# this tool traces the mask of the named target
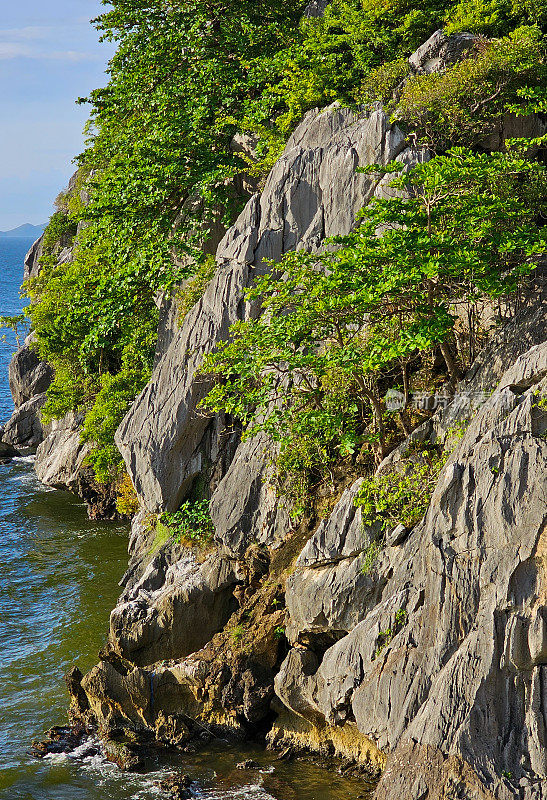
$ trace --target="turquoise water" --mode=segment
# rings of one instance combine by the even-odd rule
[[[98,650],[104,643],[110,611],[119,593],[118,582],[126,567],[127,525],[88,521],[84,506],[68,494],[45,488],[33,475],[31,459],[20,459],[0,467],[0,800],[153,800],[163,796],[155,783],[175,766],[195,778],[195,795],[208,800],[343,800],[364,796],[364,786],[307,763],[276,762],[274,755],[248,748],[240,750],[220,743],[197,755],[173,756],[168,764],[158,764],[157,772],[146,775],[124,775],[98,755],[79,760],[76,755],[34,760],[27,753],[30,743],[53,725],[66,722],[67,699],[62,675],[75,663],[83,672],[96,663]],[[0,315],[19,313],[23,304],[18,295],[24,255],[32,242],[0,239]],[[8,418],[13,408],[7,382],[7,368],[16,343],[10,333],[5,342],[0,342],[0,422]],[[236,770],[236,763],[252,756],[264,769],[254,772]]]
[[[53,725],[65,721],[67,700],[62,675],[76,662],[83,670],[93,665],[99,648],[103,645],[110,611],[119,591],[117,584],[126,566],[127,526],[89,522],[84,506],[67,493],[50,490],[39,483],[33,474],[31,459],[18,459],[7,465],[0,465],[0,799],[5,800],[32,800],[40,798],[104,798],[112,796],[107,792],[96,793],[94,778],[88,791],[77,772],[63,768],[62,781],[58,781],[60,767],[31,759],[26,752],[31,741]],[[19,295],[24,255],[33,242],[19,239],[0,239],[0,316],[20,313],[24,304]],[[7,368],[16,344],[14,335],[10,331],[0,345],[0,421],[6,421],[13,409],[7,378]],[[130,797],[126,791],[119,797]]]

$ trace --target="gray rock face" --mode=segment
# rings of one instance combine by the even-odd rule
[[[175,545],[162,549],[156,554],[152,554],[141,578],[125,591],[111,615],[109,642],[119,654],[142,667],[160,660],[182,658],[200,649],[224,626],[237,606],[233,593],[236,578],[230,562],[213,555],[200,565],[193,553]]]
[[[43,440],[45,431],[41,421],[40,411],[46,400],[46,391],[53,378],[53,371],[49,365],[40,361],[35,352],[31,349],[32,335],[27,338],[24,346],[15,353],[9,365],[9,385],[16,409],[9,421],[5,424],[1,437],[5,443],[18,450],[35,449]]]
[[[444,70],[465,58],[473,54],[480,37],[467,33],[458,33],[447,36],[442,30],[438,30],[409,57],[408,61],[414,71],[419,74],[427,74]]]
[[[359,605],[352,630],[327,650],[315,671],[294,684],[302,655],[290,654],[276,681],[276,693],[295,714],[335,726],[353,725],[391,755],[376,796],[382,798],[463,797],[511,797],[518,782],[538,786],[547,779],[544,732],[547,711],[541,690],[546,665],[544,631],[546,581],[544,572],[546,515],[547,413],[539,398],[547,396],[547,344],[541,344],[518,357],[475,416],[440,477],[425,519],[402,544],[385,548],[373,571],[379,594],[375,603]],[[348,507],[348,525],[343,521],[344,497],[331,517],[310,541],[297,562],[305,569],[325,559],[352,557],[360,543],[352,522],[355,512]],[[291,637],[294,641],[314,623],[312,599],[288,598]],[[339,629],[340,612],[327,606],[334,631]],[[457,772],[460,785],[457,795],[449,792]],[[543,797],[541,791],[520,796]],[[298,596],[297,579],[293,579],[293,592]]]
[[[31,347],[32,337],[28,337],[27,341],[13,356],[9,366],[9,384],[15,407],[18,408],[36,396],[46,392],[53,378],[53,369],[46,363],[41,361],[36,353]]]
[[[42,442],[44,434],[44,430],[40,420],[40,410],[46,400],[46,395],[44,393],[35,396],[30,400],[19,406],[4,427],[2,435],[3,442],[19,450],[34,449]]]
[[[89,451],[89,445],[81,444],[80,435],[81,416],[70,413],[64,419],[52,422],[49,434],[39,446],[36,454],[35,469],[37,476],[42,483],[54,487],[78,493],[85,458]]]
[[[91,469],[85,462],[92,446],[81,441],[82,414],[69,413],[64,417],[49,424],[44,432],[44,437],[36,450],[35,471],[38,478],[42,483],[57,489],[69,491],[79,496],[87,504],[89,518],[94,519],[117,519],[116,498],[112,487],[97,483]]]
[[[265,436],[261,435],[240,444],[226,473],[212,494],[210,505],[210,513],[216,532],[216,540],[222,551],[236,557],[241,557],[253,541],[275,548],[285,537],[290,526],[288,511],[284,503],[279,501],[275,489],[268,481],[271,448]]]
[[[268,482],[268,444],[262,436],[240,443],[238,434],[222,416],[206,417],[198,408],[209,384],[198,372],[204,356],[229,335],[229,325],[256,312],[245,302],[242,294],[256,274],[268,269],[263,259],[277,259],[294,248],[319,249],[326,237],[351,231],[358,211],[371,197],[390,194],[386,182],[355,173],[358,164],[385,163],[397,157],[405,165],[426,157],[422,152],[405,148],[404,134],[390,123],[381,108],[358,115],[335,106],[320,113],[311,111],[289,141],[286,150],[269,177],[262,194],[253,196],[237,221],[220,242],[217,253],[218,270],[201,300],[190,311],[179,329],[168,318],[152,380],[131,409],[115,436],[144,508],[132,528],[129,569],[123,581],[124,592],[111,617],[110,646],[115,653],[136,665],[135,676],[157,660],[185,658],[208,642],[225,624],[241,598],[257,579],[263,568],[246,562],[251,545],[275,550],[291,530],[288,514]],[[210,479],[211,510],[218,552],[202,561],[170,541],[155,550],[154,535],[146,526],[146,514],[177,508],[188,492],[195,477],[205,472]],[[260,719],[267,713],[277,649],[280,645],[271,630],[265,634],[264,675],[249,677],[254,667],[234,667],[234,677],[219,676],[226,685],[221,706],[228,707],[232,693],[241,702],[245,717]],[[68,450],[61,462],[70,464],[81,457],[69,425],[51,449],[45,442],[38,454],[37,470],[42,479],[57,475],[62,464],[51,460],[60,446]],[[111,665],[101,664],[89,679],[88,695],[92,704],[104,691],[126,693],[130,682]],[[280,627],[285,611],[266,605]],[[198,659],[190,658],[188,670],[202,672]],[[216,693],[217,680],[212,667],[210,692]],[[198,679],[186,676],[178,689]],[[97,713],[102,714],[106,704],[98,700]],[[266,552],[254,555],[268,562]]]
[[[326,9],[330,4],[331,0],[311,0],[306,7],[304,13],[305,17],[314,18],[321,17],[324,13]]]
[[[367,550],[376,538],[374,531],[363,529],[361,510],[355,508],[354,501],[362,482],[358,480],[351,488],[346,490],[328,519],[323,521],[302,551],[296,562],[294,570],[287,582],[286,601],[289,617],[287,633],[289,639],[303,644],[310,643],[312,647],[317,643],[321,646],[333,642],[353,629],[369,609],[373,608],[378,602],[384,583],[375,576],[363,573],[363,565]]]
[[[25,258],[24,265],[24,281],[35,277],[39,274],[40,268],[39,260],[42,254],[43,234],[39,239],[34,242]]]
[[[222,420],[212,421],[200,412],[199,404],[209,388],[206,379],[197,373],[205,355],[212,350],[218,341],[227,338],[230,325],[253,312],[243,300],[243,291],[255,275],[265,270],[264,258],[278,260],[286,252],[296,248],[319,249],[325,237],[349,232],[355,223],[357,213],[373,195],[386,195],[386,184],[354,171],[359,164],[386,163],[398,157],[406,164],[424,155],[405,148],[404,134],[391,124],[380,107],[362,116],[334,106],[320,113],[310,112],[290,139],[283,155],[271,172],[262,194],[251,199],[239,219],[225,236],[217,251],[218,270],[203,297],[189,313],[154,372],[151,382],[136,401],[118,431],[116,439],[143,505],[148,511],[175,510],[188,491],[194,478],[222,452],[224,424]],[[215,502],[217,531],[222,540],[238,524],[234,517],[234,504],[223,514]],[[246,467],[246,479],[254,494],[264,465],[255,458],[256,468],[252,474]],[[247,445],[237,459],[239,464],[249,464],[253,460]],[[239,501],[243,513],[248,515],[249,501]]]

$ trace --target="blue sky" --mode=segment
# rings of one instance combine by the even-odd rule
[[[98,43],[98,33],[88,22],[104,9],[99,0],[19,0],[12,2],[4,0],[0,16],[0,230],[7,230],[26,222],[37,224],[47,221],[53,210],[52,203],[74,170],[71,160],[83,149],[82,130],[88,115],[89,108],[75,105],[75,99],[105,84],[104,68],[112,51],[110,45]]]

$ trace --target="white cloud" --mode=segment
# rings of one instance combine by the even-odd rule
[[[0,60],[5,60],[23,57],[31,57],[32,53],[32,49],[29,47],[20,43],[0,42]]]
[[[50,38],[55,29],[50,26],[26,26],[28,27],[5,29],[0,29],[0,40],[41,40]]]
[[[60,24],[59,26],[41,25],[0,29],[0,60],[7,60],[19,58],[76,62],[95,60],[99,59],[99,54],[76,49],[66,50],[52,49],[60,43],[72,41],[84,44],[84,48],[88,43],[82,42],[82,34],[86,39],[89,32],[89,21],[84,25],[79,20],[68,24]]]
[[[102,60],[98,54],[82,52],[73,50],[61,51],[63,50],[49,51],[39,50],[19,42],[4,42],[0,41],[0,60],[10,60],[20,58],[25,58],[39,60],[49,60],[74,62]]]

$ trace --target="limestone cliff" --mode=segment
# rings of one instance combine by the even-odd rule
[[[408,167],[430,155],[413,147],[380,106],[354,111],[337,106],[306,114],[259,193],[255,194],[217,247],[215,273],[204,294],[178,326],[162,332],[151,381],[132,406],[115,437],[142,506],[133,522],[122,595],[111,615],[109,641],[99,664],[84,677],[71,675],[72,719],[98,729],[106,741],[158,740],[181,745],[198,729],[267,737],[272,746],[309,749],[363,763],[382,774],[376,793],[377,798],[518,798],[536,800],[547,797],[547,646],[546,575],[547,347],[545,340],[545,293],[539,269],[529,291],[503,325],[492,325],[489,341],[450,400],[393,452],[378,470],[403,468],[418,444],[448,445],[452,452],[442,468],[426,516],[410,530],[394,524],[378,557],[369,559],[374,533],[353,503],[362,479],[354,474],[338,474],[330,498],[296,527],[269,481],[270,445],[262,436],[242,441],[231,420],[203,415],[198,406],[209,385],[198,371],[206,354],[229,335],[229,325],[258,313],[243,295],[250,282],[291,249],[319,250],[326,238],[351,231],[358,212],[372,197],[391,196],[388,181],[356,172],[356,167],[397,160]],[[204,551],[158,535],[156,514],[176,510],[198,481],[205,485],[215,530],[214,546]],[[50,483],[76,484],[82,463],[61,455],[69,439],[80,454],[76,418],[52,431],[40,447],[38,474]],[[470,37],[450,38],[437,34],[409,60],[416,71],[434,71],[464,56]],[[498,144],[515,131],[515,120],[500,120]],[[535,118],[525,123],[530,131],[543,125]]]

